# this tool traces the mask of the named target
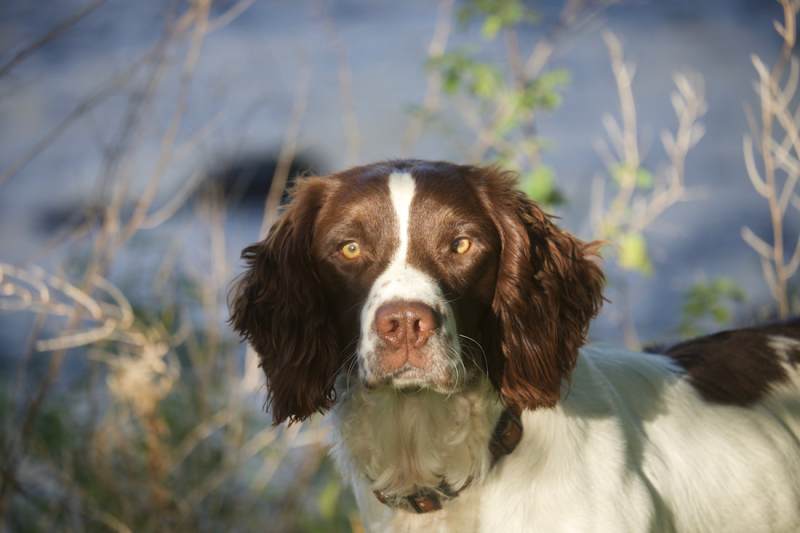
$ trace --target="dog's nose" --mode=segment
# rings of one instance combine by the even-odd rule
[[[413,302],[397,301],[384,304],[377,309],[375,317],[375,325],[378,335],[391,349],[398,350],[402,348],[415,349],[423,347],[439,326],[438,314],[429,306],[420,302]]]

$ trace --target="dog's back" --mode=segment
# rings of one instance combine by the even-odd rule
[[[797,379],[800,368],[800,317],[786,322],[726,331],[686,341],[669,348],[663,352],[674,359],[684,370],[695,388],[708,402],[745,406],[753,404],[766,397],[775,387],[800,387]]]

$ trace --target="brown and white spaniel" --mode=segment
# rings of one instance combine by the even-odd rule
[[[267,379],[269,404],[275,424],[332,409],[335,422],[334,456],[353,488],[366,526],[370,531],[599,532],[689,531],[694,532],[800,532],[800,328],[797,324],[735,331],[685,343],[663,354],[632,353],[618,348],[583,346],[589,325],[602,303],[603,274],[595,261],[596,243],[584,243],[557,227],[539,207],[516,189],[515,175],[497,169],[412,160],[381,162],[298,182],[291,201],[266,239],[244,250],[247,268],[232,294],[232,324],[257,350]]]

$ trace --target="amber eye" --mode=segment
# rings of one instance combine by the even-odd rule
[[[467,238],[461,237],[454,240],[451,244],[451,250],[458,254],[464,254],[471,248],[472,242]]]
[[[341,246],[340,251],[345,258],[350,260],[355,259],[359,257],[361,253],[360,247],[358,243],[354,241],[350,241]]]

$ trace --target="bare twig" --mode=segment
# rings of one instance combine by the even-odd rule
[[[159,158],[154,171],[149,180],[126,225],[121,232],[119,245],[130,238],[140,227],[146,218],[149,209],[157,193],[160,181],[172,159],[174,145],[188,105],[189,92],[193,75],[199,59],[201,50],[207,34],[209,12],[211,5],[211,0],[197,0],[194,5],[194,14],[195,24],[190,46],[184,61],[179,92],[175,108],[168,127],[162,138]]]
[[[786,318],[792,312],[790,300],[788,283],[800,264],[800,238],[788,260],[786,256],[784,217],[789,206],[794,204],[795,190],[800,179],[800,132],[797,125],[800,114],[800,105],[793,104],[800,77],[800,66],[793,54],[796,41],[796,21],[800,3],[795,0],[779,0],[783,10],[783,23],[775,21],[775,29],[783,40],[780,58],[770,70],[757,54],[751,57],[757,76],[756,90],[760,109],[760,121],[750,120],[752,136],[757,139],[761,165],[757,164],[754,152],[754,144],[750,136],[744,136],[743,149],[745,165],[748,177],[757,193],[767,200],[772,232],[770,244],[747,227],[742,228],[742,239],[759,254],[763,276],[777,305],[779,317]],[[787,64],[789,69],[784,81]],[[776,140],[782,133],[783,139]]]
[[[22,62],[40,48],[49,42],[55,39],[78,23],[81,20],[104,4],[106,0],[94,0],[65,19],[59,22],[42,36],[16,53],[11,59],[0,67],[0,78],[9,73],[14,67]]]
[[[255,2],[255,0],[239,0],[235,3],[224,12],[208,22],[208,33],[211,33],[225,27],[235,20],[250,8]]]
[[[345,160],[346,166],[353,166],[359,161],[360,143],[360,134],[353,96],[352,83],[352,73],[347,56],[347,51],[332,17],[328,13],[324,4],[321,0],[317,6],[317,11],[322,20],[325,29],[329,36],[331,44],[337,58],[337,74],[339,85],[339,92],[341,104],[344,136],[346,143],[346,156]]]
[[[69,114],[51,129],[25,153],[12,162],[0,175],[0,183],[14,176],[47,148],[59,137],[77,120],[112,96],[120,87],[125,85],[135,74],[142,63],[137,63],[121,75],[116,77],[106,86],[92,94],[72,109]]]
[[[621,44],[613,34],[605,33],[604,38],[608,47],[619,98],[622,124],[608,114],[604,119],[604,125],[614,150],[609,150],[605,144],[600,143],[600,151],[610,174],[615,174],[617,181],[617,191],[604,214],[595,215],[596,239],[611,239],[616,234],[631,232],[638,233],[642,232],[670,207],[685,199],[687,193],[684,182],[686,156],[704,135],[704,129],[700,121],[706,110],[702,81],[698,79],[693,80],[683,75],[674,76],[676,89],[672,94],[672,104],[678,120],[678,125],[675,135],[665,130],[661,135],[662,142],[669,164],[659,180],[652,184],[652,189],[645,195],[637,180],[641,162],[637,128],[637,119],[632,86],[634,67],[624,62]],[[602,201],[595,199],[595,204],[602,205]]]
[[[285,189],[292,162],[296,154],[297,139],[307,106],[311,79],[311,71],[310,66],[305,66],[302,71],[288,123],[275,171],[272,177],[268,194],[266,198],[260,233],[261,238],[265,237],[269,229],[274,223],[277,218],[277,209]]]
[[[402,151],[405,155],[412,151],[421,134],[426,116],[435,112],[439,107],[442,83],[441,74],[435,69],[431,69],[426,76],[426,87],[420,112],[412,116],[404,136],[402,147]],[[442,56],[446,49],[452,26],[454,0],[439,0],[435,28],[427,49],[427,62]]]
[[[687,199],[688,193],[685,183],[685,166],[687,154],[700,140],[705,132],[700,121],[706,111],[702,80],[678,74],[674,76],[675,88],[670,97],[678,122],[675,132],[662,131],[661,138],[668,165],[657,174],[641,168],[642,159],[638,136],[637,117],[633,88],[635,68],[624,60],[622,45],[616,35],[606,32],[603,37],[608,49],[620,106],[620,121],[608,114],[602,119],[608,140],[598,143],[598,151],[607,169],[607,180],[596,178],[592,186],[591,216],[594,238],[616,245],[619,252],[620,264],[625,269],[634,269],[648,272],[651,267],[644,246],[643,232],[674,205]],[[619,280],[622,304],[621,318],[626,346],[638,349],[639,342],[625,281]],[[607,204],[605,196],[607,190],[614,190]]]

